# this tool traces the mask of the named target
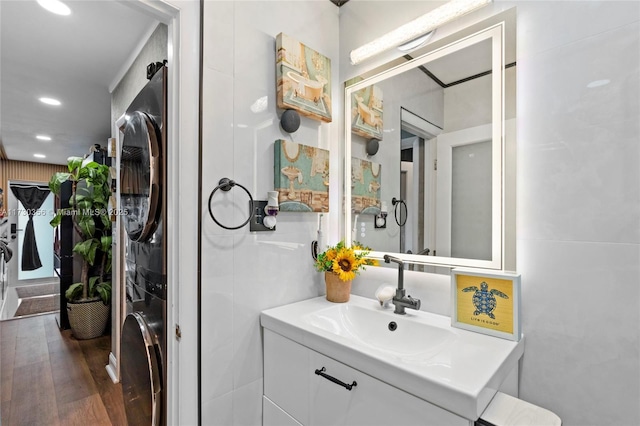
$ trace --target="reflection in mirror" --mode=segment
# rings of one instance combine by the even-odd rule
[[[351,131],[346,134],[347,157],[351,159],[351,188],[345,188],[346,195],[351,197],[351,212],[347,212],[352,238],[374,249],[373,256],[380,257],[386,253],[400,253],[405,261],[433,265],[482,267],[499,269],[503,267],[503,176],[504,172],[503,147],[505,120],[515,117],[513,97],[515,92],[514,48],[503,40],[504,18],[493,17],[488,24],[475,24],[473,31],[457,37],[453,35],[415,58],[404,56],[407,61],[366,78],[351,79],[347,84],[345,97]],[[367,156],[364,146],[370,138],[380,138],[380,148],[376,156]],[[365,176],[371,166],[383,171],[372,186]],[[380,207],[389,208],[385,226],[379,226]],[[367,184],[369,198],[362,199],[360,183]],[[509,54],[504,58],[504,44],[508,44]],[[410,269],[435,271],[422,266]],[[515,12],[502,14],[515,17]]]

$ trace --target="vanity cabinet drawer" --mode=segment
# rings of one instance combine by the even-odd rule
[[[344,425],[383,426],[418,425],[452,425],[469,426],[469,421],[361,372],[356,369],[311,350],[310,359],[313,371],[310,383],[310,413],[309,426]],[[350,390],[314,372],[323,368],[322,372],[350,386],[356,382]]]
[[[274,403],[285,411],[299,422],[305,424],[308,418],[309,364],[309,349],[268,329],[264,329],[264,395]]]
[[[286,420],[293,420],[303,425],[313,426],[362,425],[370,426],[375,425],[436,425],[469,426],[469,421],[331,358],[321,354],[269,330],[264,329],[264,401],[263,425],[288,424]]]

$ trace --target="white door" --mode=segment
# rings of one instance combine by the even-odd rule
[[[23,271],[21,267],[22,263],[22,247],[24,236],[24,232],[20,230],[26,229],[28,217],[22,204],[18,201],[19,214],[18,219],[18,267],[18,280],[22,280],[43,278],[54,277],[53,247],[54,237],[54,230],[49,223],[54,218],[54,196],[51,192],[45,200],[43,204],[33,217],[33,222],[36,238],[37,245],[42,267],[32,271]]]
[[[16,198],[12,192],[8,189],[8,206],[7,210],[10,223],[15,224],[17,238],[11,240],[10,246],[14,252],[14,257],[7,265],[9,269],[9,286],[13,287],[20,285],[18,281],[55,277],[53,255],[54,230],[49,223],[53,218],[54,204],[54,195],[50,193],[45,200],[40,208],[35,214],[33,220],[35,236],[42,267],[32,271],[23,271],[21,266],[22,264],[22,248],[25,230],[28,219],[27,213],[22,205]]]
[[[492,260],[492,240],[493,236],[492,217],[492,152],[491,129],[488,125],[451,133],[439,135],[437,139],[437,179],[436,247],[438,256],[485,260]]]

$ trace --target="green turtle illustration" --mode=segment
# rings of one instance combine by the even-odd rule
[[[472,302],[476,308],[474,315],[485,314],[489,316],[490,318],[495,319],[495,315],[492,313],[497,304],[495,295],[505,299],[509,298],[506,294],[496,289],[488,290],[488,285],[486,282],[482,282],[479,290],[476,286],[472,286],[462,289],[463,292],[469,292],[474,291]]]

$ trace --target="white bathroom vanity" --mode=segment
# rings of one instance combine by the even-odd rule
[[[524,339],[516,342],[451,327],[449,317],[418,311],[407,311],[406,315],[395,315],[392,309],[380,307],[378,301],[353,295],[348,303],[336,304],[319,297],[264,311],[261,315],[261,323],[264,329],[264,368],[263,425],[416,425],[472,425],[481,415],[498,391],[517,392],[517,365],[524,352]]]

